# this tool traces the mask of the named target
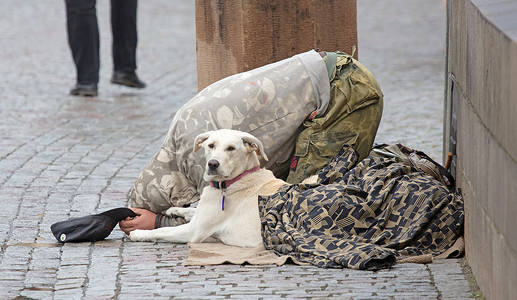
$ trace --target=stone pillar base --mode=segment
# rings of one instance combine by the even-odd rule
[[[294,1],[272,0],[242,0],[238,1],[210,0],[196,0],[196,28],[198,89],[200,90],[214,82],[230,75],[252,69],[316,48],[329,51],[340,50],[351,54],[355,45],[357,48],[357,39],[356,0],[300,0]]]

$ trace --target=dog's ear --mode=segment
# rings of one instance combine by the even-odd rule
[[[243,142],[248,151],[257,151],[257,154],[263,157],[265,161],[268,161],[268,158],[264,151],[263,145],[262,144],[258,139],[251,135],[247,134],[242,137]]]
[[[196,137],[194,141],[194,152],[196,152],[201,148],[201,144],[206,140],[208,139],[212,132],[213,131],[209,131],[209,132],[202,133],[197,136]]]

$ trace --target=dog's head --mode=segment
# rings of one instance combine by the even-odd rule
[[[204,176],[205,181],[217,181],[230,180],[236,177],[245,171],[260,165],[257,155],[261,155],[267,162],[268,158],[264,152],[262,143],[256,138],[250,134],[236,130],[224,129],[214,131],[210,131],[199,135],[195,138],[194,147],[194,152],[198,151],[201,147],[205,149],[206,165]]]

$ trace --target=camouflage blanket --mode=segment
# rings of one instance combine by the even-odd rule
[[[285,186],[272,196],[259,197],[259,206],[262,222],[262,231],[265,247],[273,250],[280,255],[289,255],[295,260],[306,262],[325,268],[346,268],[372,270],[391,267],[397,260],[413,256],[429,254],[436,256],[447,250],[462,235],[464,218],[463,201],[459,194],[449,192],[447,188],[432,177],[411,167],[387,158],[369,156],[358,163],[357,153],[350,148],[345,147],[333,161],[318,174],[318,184],[298,184]]]

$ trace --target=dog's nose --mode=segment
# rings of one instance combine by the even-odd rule
[[[209,169],[214,170],[216,170],[219,166],[219,162],[217,160],[213,159],[212,159],[210,160],[209,160],[207,164],[208,164]]]

